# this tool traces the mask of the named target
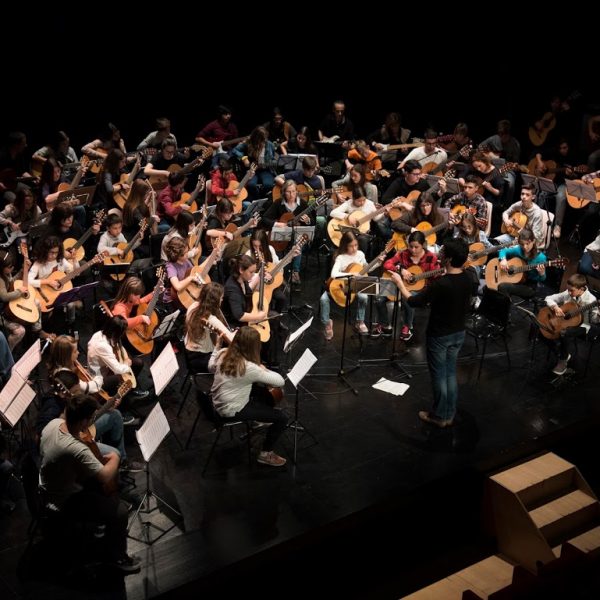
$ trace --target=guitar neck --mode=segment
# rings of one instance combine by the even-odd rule
[[[90,227],[84,233],[79,240],[75,243],[71,249],[71,250],[75,251],[79,249],[89,238],[92,234],[93,229],[94,228]]]
[[[212,251],[210,255],[206,261],[204,266],[199,276],[204,279],[210,271],[217,259],[221,249],[217,246]]]
[[[232,234],[234,238],[238,237],[247,230],[252,227],[255,227],[252,222],[253,220],[251,216],[251,219],[244,225],[240,227],[239,226],[233,234]]]
[[[431,235],[443,229],[447,228],[447,224],[443,222],[435,226],[433,226],[428,229],[424,231],[422,231],[423,234],[426,238]]]
[[[59,281],[61,285],[65,285],[64,284],[78,276],[86,270],[98,262],[94,259],[85,264],[78,267],[69,273],[65,274]]]
[[[597,306],[600,302],[600,300],[596,300],[568,311],[565,315],[565,318],[569,319],[579,314],[581,314],[588,310],[590,310]]]
[[[150,301],[144,314],[145,316],[150,317],[154,311],[160,294],[160,284],[163,280],[162,276],[157,282],[156,286],[154,290],[153,295]]]
[[[492,253],[496,251],[516,245],[517,242],[513,241],[510,242],[506,242],[502,244],[491,247],[475,253],[472,256],[474,259],[483,257]]]
[[[236,188],[238,192],[245,188],[245,187],[248,182],[254,175],[254,170],[250,169],[248,169],[248,170],[243,177]]]
[[[434,270],[428,271],[415,275],[413,275],[413,281],[417,281],[427,279],[444,273],[444,269],[443,268],[439,268]]]

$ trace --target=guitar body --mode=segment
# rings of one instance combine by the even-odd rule
[[[346,284],[349,279],[344,278],[340,279],[331,279],[329,286],[329,292],[332,298],[338,306],[345,307],[346,303]],[[360,263],[352,263],[346,268],[344,272],[349,273],[360,273],[363,267]],[[351,291],[350,298],[350,303],[352,304],[357,294]]]
[[[345,220],[335,219],[331,219],[328,224],[327,227],[328,234],[332,242],[337,246],[339,246],[343,232],[337,229],[341,226],[344,227],[353,227],[359,230],[360,233],[368,233],[370,226],[370,220],[356,226],[351,226],[348,221],[348,216]],[[360,209],[348,215],[354,217],[358,220],[366,215]]]
[[[128,189],[121,189],[118,191],[113,192],[113,199],[117,206],[122,210],[129,195],[131,187]],[[120,174],[120,180],[116,183],[123,184],[130,184],[129,178],[129,174]]]
[[[192,197],[190,193],[185,192],[184,194],[183,192],[181,198],[177,201],[172,204],[175,206],[181,206],[187,203],[190,207],[190,212],[195,212],[199,209],[195,200],[190,203],[188,203],[189,198]]]
[[[57,190],[58,192],[62,192],[67,191],[71,189],[71,184],[66,182],[63,182],[58,185]]]
[[[73,248],[78,241],[73,238],[68,238],[63,241],[63,248],[65,252]],[[85,257],[85,251],[83,246],[79,246],[75,252],[75,257],[78,262],[81,262]]]
[[[405,287],[410,291],[420,291],[425,287],[426,283],[426,279],[418,279],[411,281],[405,281]],[[423,270],[417,265],[410,265],[407,270],[415,277],[423,274]]]
[[[578,209],[586,207],[590,202],[590,200],[584,199],[567,193],[567,201],[569,205],[573,208]],[[600,202],[600,178],[594,178],[591,184],[593,186],[596,193],[596,200]]]
[[[441,165],[432,161],[422,166],[421,171],[426,174],[443,176],[443,171]]]
[[[62,292],[67,291],[73,288],[73,284],[72,281],[66,281],[59,289],[55,289],[49,285],[45,284],[36,289],[38,298],[42,312],[49,312],[54,309],[49,305],[52,305],[56,299]],[[47,279],[50,279],[58,281],[67,275],[59,270],[51,273]]]
[[[522,267],[527,263],[518,257],[515,257],[508,260],[508,271],[504,271],[500,269],[500,258],[495,258],[490,260],[486,267],[486,272],[485,276],[486,284],[490,289],[497,290],[498,286],[503,283],[510,283],[515,284],[521,282],[526,275],[525,272],[511,273],[511,269],[517,267]]]
[[[259,323],[249,323],[249,326],[258,331],[260,338],[261,342],[263,343],[267,342],[270,338],[270,324],[269,320],[265,320]],[[260,297],[260,293],[257,291],[253,292],[252,301],[253,304],[252,311],[256,311],[259,310]],[[269,305],[264,301],[264,295],[263,297],[263,306],[266,307]]]
[[[418,190],[412,190],[405,198],[400,196],[399,200],[408,204],[410,204],[414,207],[417,200],[422,193]],[[393,221],[399,219],[406,212],[404,208],[392,208],[388,214],[390,220]]]
[[[559,339],[561,331],[569,327],[576,327],[580,325],[583,319],[583,315],[579,313],[569,318],[556,316],[553,310],[549,307],[543,307],[538,313],[537,318],[545,327],[540,327],[540,331],[545,338],[550,339]],[[577,310],[578,306],[575,302],[567,302],[560,307],[565,314],[572,310]]]
[[[237,195],[227,196],[217,196],[217,201],[223,198],[227,198],[232,202],[234,209],[234,214],[240,213],[242,209],[242,205],[243,201],[247,199],[248,195],[248,190],[244,187],[239,190],[239,192]],[[229,181],[227,189],[232,191],[238,189],[240,182],[236,181]]]
[[[226,231],[232,233],[234,236],[234,240],[235,238],[235,232],[237,231],[238,227],[234,223],[230,223],[221,231]],[[211,248],[215,248],[215,247],[218,243],[219,237],[212,237],[211,236],[210,241]],[[226,242],[228,241],[227,239]]]
[[[426,240],[428,246],[433,246],[437,240],[437,236],[435,231],[430,233],[433,227],[431,224],[426,221],[421,221],[423,222],[418,223],[415,228],[425,234]]]
[[[25,289],[27,290],[27,295],[17,299],[13,300],[8,303],[7,309],[15,320],[26,323],[34,323],[38,321],[39,317],[39,310],[36,303],[36,295],[31,292],[35,289],[28,285],[24,286],[24,282],[21,280],[16,280],[14,283],[14,290]]]
[[[282,285],[284,281],[284,275],[283,271],[278,271],[269,284],[265,280],[264,293],[264,304],[270,304],[274,291]],[[271,262],[266,265],[266,272],[269,273],[274,266]]]
[[[484,255],[473,260],[470,257],[465,264],[466,267],[473,266],[480,266],[484,265],[487,261],[489,255]],[[474,254],[485,250],[485,245],[481,242],[476,242],[469,245],[469,257]]]
[[[536,126],[529,127],[528,133],[531,143],[536,147],[544,144],[550,131],[556,127],[556,117],[552,112],[548,112],[541,118],[541,127],[534,127]]]
[[[142,323],[134,328],[128,328],[126,332],[127,339],[133,348],[141,355],[149,354],[153,349],[154,345],[154,341],[152,338],[153,333],[159,323],[159,319],[156,311],[153,311],[150,317],[150,324],[146,324]],[[137,314],[144,314],[148,306],[146,303],[141,303],[138,307]]]
[[[520,231],[526,226],[527,222],[527,216],[520,212],[514,212],[510,217],[513,224],[507,227],[504,222],[501,228],[502,233],[507,233],[513,237],[518,237]]]
[[[134,259],[134,253],[130,250],[125,257],[121,259],[118,255],[114,255],[108,256],[104,258],[104,264],[107,266],[122,264],[130,264]],[[127,273],[111,273],[112,278],[117,281],[121,281],[125,279]],[[128,244],[125,242],[120,242],[115,246],[120,250],[125,250]]]

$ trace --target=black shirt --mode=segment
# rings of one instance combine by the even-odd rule
[[[227,280],[224,287],[224,297],[222,306],[224,315],[231,327],[240,327],[246,324],[239,320],[243,314],[252,310],[252,291],[248,283],[244,281],[244,290],[234,276],[230,276]]]
[[[427,330],[427,337],[440,337],[463,331],[465,327],[465,318],[470,306],[470,301],[473,290],[473,278],[465,271],[454,275],[446,275],[430,283],[422,292],[410,297],[407,301],[411,307],[422,307],[430,303],[431,309]]]

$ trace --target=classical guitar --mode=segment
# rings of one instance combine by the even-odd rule
[[[186,174],[203,165],[205,160],[210,157],[212,153],[209,148],[195,145],[190,148],[200,150],[200,155],[183,167],[179,163],[174,163],[168,166],[165,170],[170,173],[179,172]],[[158,174],[154,174],[149,176],[148,180],[155,190],[161,190],[168,185],[168,175]]]
[[[198,208],[196,201],[199,195],[205,188],[205,184],[206,180],[204,175],[200,174],[198,177],[197,183],[194,189],[191,194],[186,192],[182,193],[181,198],[173,203],[173,206],[178,207],[186,210],[188,206],[190,212],[196,212]]]
[[[7,248],[17,239],[27,236],[31,227],[45,223],[49,219],[51,212],[46,212],[30,219],[20,222],[17,230],[13,230],[10,225],[5,225],[3,228],[3,232],[2,237],[6,239],[0,244],[0,248]]]
[[[517,237],[522,229],[526,226],[528,218],[524,213],[518,211],[510,215],[510,225],[507,226],[504,222],[502,223],[501,230],[502,233],[507,233],[513,237]]]
[[[194,276],[188,285],[177,293],[179,302],[186,308],[199,299],[200,291],[201,286],[211,281],[209,273],[215,263],[221,259],[222,253],[226,245],[224,237],[215,238],[213,249],[209,257],[198,266],[194,266],[186,276]]]
[[[72,280],[94,265],[103,261],[107,255],[107,251],[98,254],[88,262],[76,268],[72,271],[68,273],[57,271],[52,272],[47,278],[59,283],[57,289],[49,284],[43,284],[38,288],[36,288],[37,297],[40,303],[42,312],[50,312],[53,308],[53,304],[60,294],[73,288]]]
[[[133,248],[143,236],[151,221],[153,221],[153,217],[151,215],[150,217],[140,220],[140,229],[129,242],[117,242],[114,247],[118,248],[122,257],[118,254],[112,255],[107,254],[104,260],[104,264],[109,267],[114,265],[125,264],[130,264],[134,259]],[[126,273],[111,273],[111,277],[118,281],[122,280],[126,277]]]
[[[498,286],[503,283],[518,283],[523,280],[526,272],[533,270],[542,265],[547,266],[554,266],[560,268],[565,268],[569,261],[565,258],[550,260],[540,263],[528,264],[522,259],[518,257],[514,257],[508,260],[508,268],[505,272],[500,266],[501,260],[497,258],[490,260],[486,267],[485,279],[487,287],[496,291]]]
[[[257,226],[261,219],[261,217],[256,213],[251,216],[249,221],[243,226],[239,227],[233,223],[229,223],[225,228],[219,231],[226,231],[232,234],[234,240],[239,237],[246,231]],[[217,239],[225,239],[221,236],[214,237],[209,237],[210,244],[213,248],[217,243]]]
[[[113,409],[117,409],[119,407],[122,400],[132,388],[132,384],[131,381],[123,381],[120,385],[114,397],[109,397],[103,405],[98,409],[94,415],[93,422],[89,427],[87,432],[92,439],[96,439],[96,428],[94,424],[102,415]]]
[[[334,188],[316,188],[314,189],[305,184],[296,184],[297,196],[303,199],[317,198],[325,194],[338,193],[343,194],[345,189],[339,186]],[[282,196],[282,188],[277,185],[272,189],[272,198],[273,202],[281,200]]]
[[[283,223],[288,226],[298,226],[303,224],[301,220],[302,217],[311,213],[327,203],[329,196],[325,193],[317,199],[314,203],[310,204],[304,209],[296,215],[292,212],[287,212],[277,218],[277,222]],[[275,241],[271,239],[269,242],[276,251],[282,251],[286,249],[289,244],[289,240]]]
[[[234,214],[238,214],[242,210],[243,202],[248,196],[248,192],[245,186],[246,186],[249,180],[255,175],[257,167],[256,163],[252,163],[243,177],[241,181],[229,181],[227,189],[233,191],[237,191],[237,194],[229,196],[216,196],[217,200],[224,198],[226,198],[232,202],[234,209]]]
[[[481,266],[486,263],[489,255],[502,249],[514,246],[518,244],[518,240],[516,239],[506,243],[486,248],[482,242],[476,242],[469,245],[469,251],[468,258],[464,266],[466,267],[475,266]]]
[[[573,208],[578,209],[586,207],[591,201],[590,199],[578,196],[573,194],[567,193],[567,201],[569,205]],[[600,178],[596,178],[592,180],[591,184],[586,184],[593,188],[594,193],[595,191],[596,202],[600,202]],[[585,185],[583,181],[578,180],[575,182],[580,184]]]
[[[78,241],[73,238],[68,238],[63,241],[63,248],[65,252],[72,251],[76,260],[79,262],[85,258],[85,251],[83,246],[92,234],[93,232],[93,227],[90,227],[81,237]],[[101,209],[98,213],[96,213],[93,219],[95,224],[101,224],[105,215],[105,209]]]
[[[445,268],[440,268],[428,271],[424,271],[419,265],[410,265],[407,269],[411,274],[407,282],[405,279],[405,286],[408,291],[419,291],[424,288],[428,279],[443,275],[445,272]],[[383,278],[386,279],[391,278],[390,273],[384,273]],[[394,300],[396,298],[387,296],[390,300]],[[398,264],[397,270],[398,272],[401,268]]]
[[[537,160],[535,157],[528,163],[527,168],[530,173],[538,177],[543,177],[554,181],[556,174],[563,173],[570,169],[573,173],[584,174],[589,170],[587,165],[571,166],[566,165],[566,166],[559,167],[555,161],[551,160],[543,161],[543,166],[541,169]]]
[[[166,274],[165,266],[159,266],[156,273],[157,280],[150,303],[140,303],[137,307],[136,316],[143,315],[150,319],[150,324],[142,323],[134,327],[131,327],[126,330],[126,336],[131,345],[142,355],[150,354],[154,347],[153,333],[159,323],[159,318],[155,310],[162,288]]]
[[[570,301],[560,306],[565,316],[557,316],[551,307],[543,307],[539,312],[537,316],[538,320],[544,326],[539,328],[543,336],[548,339],[559,339],[561,331],[569,327],[577,327],[583,322],[583,313],[590,311],[599,305],[600,301],[597,299],[592,302],[582,305],[578,305],[575,301]]]
[[[262,262],[259,269],[259,284],[258,291],[254,291],[252,297],[252,307],[251,312],[267,310],[268,312],[268,305],[265,301],[265,263]],[[263,342],[267,342],[270,337],[270,323],[268,319],[258,322],[252,322],[247,324],[258,331],[262,343]]]
[[[30,263],[28,253],[27,244],[25,240],[21,240],[20,249],[22,255],[24,259],[22,279],[14,281],[14,290],[21,290],[24,294],[19,298],[13,300],[8,303],[8,310],[15,320],[26,323],[36,323],[39,318],[39,310],[36,303],[36,296],[33,292],[34,288],[29,286],[28,279],[28,274]]]
[[[344,269],[344,273],[353,273],[359,277],[367,275],[373,270],[380,266],[384,262],[386,254],[393,249],[393,243],[390,239],[382,252],[369,263],[364,266],[359,263],[352,263]],[[331,296],[338,306],[345,307],[346,304],[347,278],[331,278],[326,282]],[[351,292],[350,297],[350,304],[354,301],[357,293]]]

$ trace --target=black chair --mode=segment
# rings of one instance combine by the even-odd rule
[[[466,333],[474,338],[476,346],[476,351],[479,352],[479,341],[483,341],[477,381],[480,379],[483,364],[487,348],[488,341],[501,338],[504,344],[509,368],[511,367],[510,355],[506,337],[511,307],[511,302],[509,297],[486,287],[483,292],[483,296],[480,304],[471,319],[467,320]]]
[[[157,264],[163,262],[161,258],[161,250],[162,242],[167,232],[159,233],[150,236],[150,245],[151,257],[154,263]]]

